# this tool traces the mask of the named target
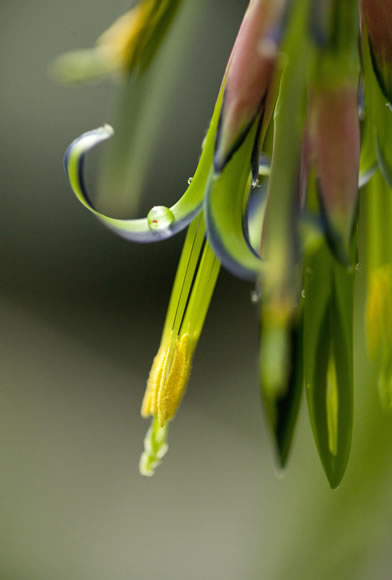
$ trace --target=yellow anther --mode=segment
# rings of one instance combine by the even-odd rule
[[[173,418],[179,406],[185,392],[191,369],[191,363],[196,341],[191,339],[189,334],[185,333],[180,337],[176,339],[171,332],[169,336],[161,345],[154,359],[149,376],[141,410],[142,417],[154,416],[158,418],[160,427],[164,425]]]
[[[161,380],[166,353],[164,348],[161,345],[154,359],[147,382],[147,384],[141,408],[141,415],[146,418],[154,414],[153,412],[154,404]]]
[[[166,369],[167,374],[165,379],[161,383],[158,395],[157,417],[161,426],[165,425],[167,421],[173,418],[181,402],[187,386],[191,370],[192,356],[193,352],[192,343],[189,334],[183,334],[176,342],[172,359],[168,369]]]
[[[167,366],[172,353],[175,340],[173,336],[173,331],[171,331],[168,336],[163,339],[156,355],[154,358],[147,382],[145,393],[142,404],[141,411],[141,415],[146,418],[150,416],[157,416],[158,394],[162,383],[167,375]]]

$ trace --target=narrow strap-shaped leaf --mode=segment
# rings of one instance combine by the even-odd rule
[[[72,189],[78,200],[106,226],[122,237],[137,242],[153,242],[168,238],[185,228],[200,211],[212,164],[217,125],[221,108],[224,83],[221,88],[205,142],[199,163],[194,176],[183,196],[171,207],[157,206],[151,210],[146,218],[136,219],[118,219],[110,217],[98,211],[94,206],[87,191],[84,181],[83,172],[85,155],[88,151],[112,136],[114,130],[107,125],[85,133],[73,141],[66,151],[64,162],[64,167]]]
[[[352,333],[353,311],[353,288],[354,274],[336,262],[324,243],[307,261],[305,279],[304,334],[304,370],[308,407],[314,436],[322,464],[331,487],[335,488],[340,483],[347,465],[351,445],[353,410],[353,354]]]

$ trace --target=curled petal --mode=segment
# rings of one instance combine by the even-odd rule
[[[152,208],[147,217],[138,219],[118,219],[110,217],[98,211],[94,206],[88,194],[83,177],[83,170],[85,154],[94,147],[111,137],[114,130],[108,125],[86,132],[72,142],[65,153],[64,167],[72,189],[78,200],[102,222],[108,228],[127,240],[144,243],[159,241],[170,237],[185,228],[201,210],[204,195],[213,158],[213,151],[218,120],[221,107],[223,87],[220,92],[199,163],[194,176],[183,196],[171,207],[157,206]]]

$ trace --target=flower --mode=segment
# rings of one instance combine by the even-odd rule
[[[149,66],[161,44],[183,0],[142,0],[131,9],[119,18],[98,38],[95,48],[70,52],[58,58],[53,68],[54,75],[63,82],[79,82],[98,79],[114,73],[125,75],[132,73],[139,75]]]
[[[167,429],[183,398],[196,349],[221,265],[236,276],[256,283],[261,325],[260,360],[261,388],[266,415],[282,467],[287,462],[304,384],[314,438],[330,487],[336,487],[342,479],[350,454],[353,410],[353,319],[358,237],[365,237],[369,293],[366,313],[369,341],[369,354],[379,375],[383,400],[390,406],[392,395],[392,349],[389,329],[392,307],[392,239],[388,241],[391,216],[392,159],[387,142],[392,130],[392,109],[389,102],[392,37],[387,26],[386,2],[361,0],[350,0],[295,0],[250,0],[227,66],[197,168],[183,196],[171,207],[155,206],[144,219],[119,220],[99,213],[89,198],[83,179],[83,159],[87,151],[112,135],[109,125],[83,134],[70,145],[65,156],[65,168],[75,195],[102,223],[124,238],[138,242],[161,241],[188,227],[159,349],[153,362],[142,406],[142,415],[152,419],[140,465],[142,474],[151,475],[167,450]],[[147,4],[143,1],[132,10],[145,10]]]

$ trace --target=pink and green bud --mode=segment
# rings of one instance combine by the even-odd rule
[[[388,100],[392,100],[392,29],[391,24],[392,4],[392,0],[361,0],[361,16],[368,33],[370,42],[373,60],[373,64],[382,90],[385,96]]]
[[[358,114],[358,100],[357,87],[353,84],[348,82],[339,86],[319,87],[314,89],[311,96],[310,113],[310,135],[312,150],[320,185],[320,202],[330,244],[340,258],[347,255],[347,250],[352,231],[357,202],[360,150],[360,130]]]
[[[281,22],[287,0],[251,0],[241,26],[228,64],[223,106],[219,124],[214,160],[214,168],[219,174],[244,140],[251,126],[263,111],[277,56],[281,32]]]

